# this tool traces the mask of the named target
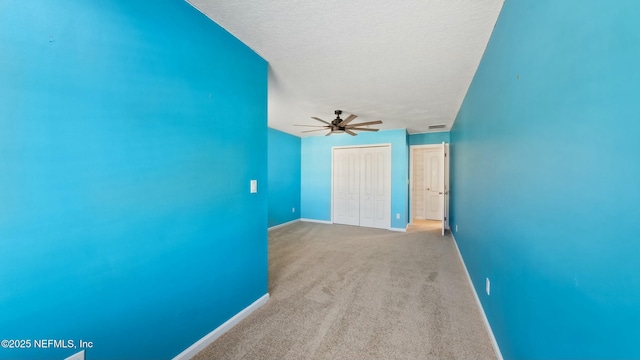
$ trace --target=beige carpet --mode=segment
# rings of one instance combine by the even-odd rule
[[[270,232],[269,237],[269,291],[271,298],[267,303],[197,355],[194,359],[452,359],[492,359],[496,358],[451,236],[441,237],[438,230],[413,229],[405,234],[376,229],[299,222]]]

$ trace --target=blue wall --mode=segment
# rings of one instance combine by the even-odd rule
[[[640,279],[639,242],[640,226],[640,153],[638,107],[640,40],[640,2],[507,0],[486,51],[451,132],[452,188],[452,227],[459,226],[455,236],[505,359],[640,359]],[[491,278],[491,297],[484,292],[485,277]]]
[[[300,217],[301,145],[301,138],[287,134],[277,130],[268,128],[268,226],[271,227],[301,218]]]
[[[167,0],[145,1],[113,0],[107,1],[37,0],[33,1],[3,1],[0,18],[0,273],[0,339],[53,339],[93,341],[94,347],[87,350],[87,359],[164,359],[173,357],[267,292],[267,193],[249,194],[249,180],[267,183],[267,63],[184,1]],[[0,359],[65,358],[80,349],[33,349],[0,349]]]
[[[432,132],[430,133],[426,133],[410,134],[408,138],[409,138],[409,146],[419,145],[440,144],[443,142],[450,143],[450,132]]]
[[[405,229],[407,222],[408,194],[407,189],[408,167],[408,151],[406,129],[397,129],[368,133],[360,133],[356,136],[341,134],[329,136],[316,136],[303,138],[301,153],[302,158],[301,173],[301,198],[302,218],[326,221],[331,221],[331,179],[332,147],[373,144],[391,144],[392,158],[391,228]],[[396,219],[396,214],[400,214],[400,219]]]

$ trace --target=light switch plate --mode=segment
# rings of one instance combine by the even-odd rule
[[[258,192],[257,185],[257,180],[251,180],[250,183],[250,192],[252,193],[256,193]]]

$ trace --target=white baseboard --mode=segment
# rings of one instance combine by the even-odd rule
[[[213,342],[222,335],[254,311],[266,303],[269,298],[269,294],[267,293],[250,305],[238,313],[214,330],[200,339],[175,357],[172,360],[186,360],[190,359]]]
[[[496,340],[490,324],[487,318],[480,300],[475,288],[473,284],[469,273],[465,263],[458,246],[458,245],[453,233],[451,235],[454,242],[455,247],[460,260],[466,273],[468,282],[473,292],[477,305],[480,310],[485,326],[487,330],[495,352],[498,360],[504,360],[498,344]]]
[[[277,225],[275,225],[271,227],[268,228],[268,231],[274,230],[300,221],[302,219],[297,219]]]
[[[398,232],[407,232],[407,228],[390,228],[387,230]]]
[[[334,224],[330,221],[318,220],[315,219],[301,218],[300,221],[307,222],[317,223],[326,224]]]

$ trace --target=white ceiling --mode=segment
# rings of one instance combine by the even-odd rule
[[[339,109],[359,116],[353,123],[382,119],[381,129],[406,128],[409,133],[429,132],[429,125],[444,124],[450,129],[477,68],[502,6],[504,0],[328,0],[316,1],[294,0],[187,0],[195,7],[246,44],[269,62],[269,97],[268,122],[270,127],[298,136],[324,135],[324,131],[303,135],[305,128],[293,124],[322,125],[309,117],[314,116],[330,121],[335,117],[334,110]]]

